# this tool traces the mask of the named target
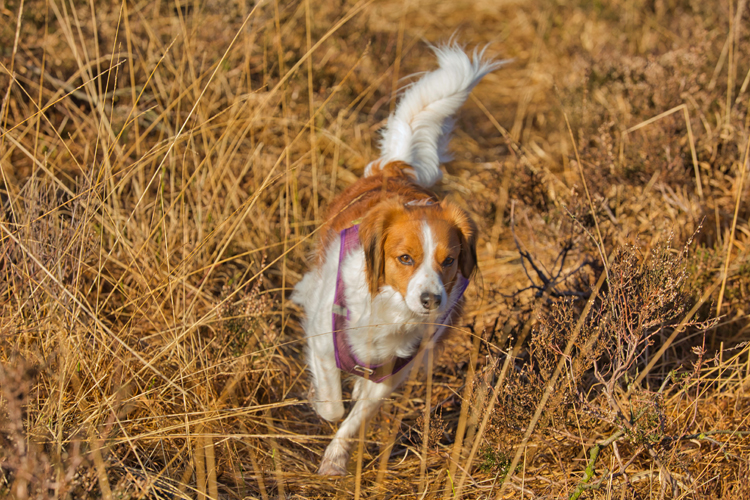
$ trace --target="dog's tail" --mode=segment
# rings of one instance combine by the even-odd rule
[[[451,159],[446,150],[454,123],[453,116],[463,104],[476,84],[487,74],[500,67],[505,61],[495,61],[484,58],[484,51],[475,50],[471,59],[457,44],[450,44],[434,48],[440,67],[424,76],[408,88],[399,101],[395,111],[389,118],[380,143],[381,157],[367,166],[365,176],[373,175],[374,171],[393,161],[403,161],[411,166],[417,183],[424,187],[430,187],[443,178],[439,167],[440,163]]]

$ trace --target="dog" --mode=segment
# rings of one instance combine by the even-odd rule
[[[456,320],[464,292],[477,267],[476,247],[477,227],[469,215],[452,201],[440,200],[428,189],[442,179],[441,162],[448,161],[447,146],[454,123],[453,117],[478,82],[505,62],[484,59],[484,51],[475,51],[471,59],[458,45],[452,44],[434,48],[440,68],[426,74],[403,93],[384,130],[380,144],[381,156],[366,167],[364,176],[331,202],[319,239],[313,267],[295,287],[290,299],[304,310],[302,324],[307,340],[307,359],[312,381],[310,400],[319,417],[335,423],[343,418],[341,371],[357,376],[352,395],[356,402],[326,450],[318,471],[321,475],[345,475],[351,449],[361,425],[373,416],[384,400],[405,381],[412,369],[420,367],[429,348],[436,344],[447,327]]]

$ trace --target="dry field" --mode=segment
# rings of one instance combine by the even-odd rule
[[[750,499],[750,237],[747,162],[750,131],[750,8],[745,0],[328,1],[146,0],[0,0],[0,498],[443,498]],[[469,289],[466,312],[430,378],[421,372],[386,403],[361,440],[344,479],[321,478],[314,473],[335,426],[319,419],[306,402],[308,387],[298,309],[289,302],[290,288],[301,278],[327,203],[377,155],[378,132],[410,75],[436,66],[428,45],[454,36],[469,48],[489,44],[488,55],[513,61],[481,82],[461,112],[440,192],[470,210],[480,226],[480,273]]]

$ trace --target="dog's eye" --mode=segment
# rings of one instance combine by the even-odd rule
[[[454,262],[455,259],[452,257],[448,257],[443,261],[442,265],[443,267],[447,267],[451,266]]]
[[[405,254],[400,256],[399,255],[398,259],[401,264],[410,266],[414,264],[414,262],[411,256]]]

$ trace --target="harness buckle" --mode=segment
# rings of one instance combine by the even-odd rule
[[[354,369],[362,371],[368,374],[368,375],[372,375],[376,372],[373,369],[366,367],[361,366],[357,364],[355,364]]]

